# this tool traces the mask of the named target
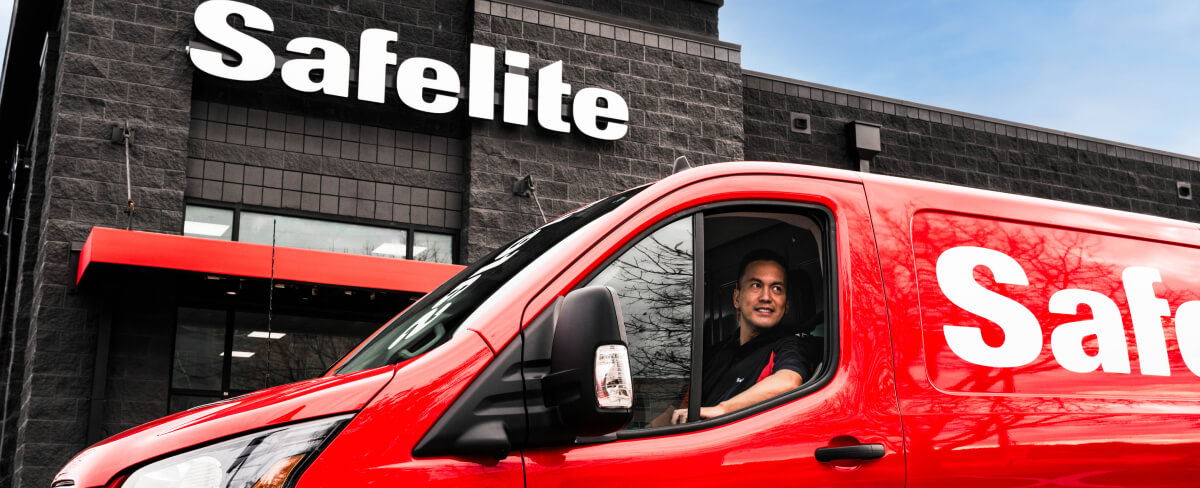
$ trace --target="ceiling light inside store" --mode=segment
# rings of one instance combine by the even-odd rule
[[[232,351],[232,357],[237,358],[249,358],[254,356],[255,354],[254,352],[240,351]],[[226,353],[222,352],[219,356],[224,357]]]
[[[381,254],[405,258],[407,249],[406,245],[397,243],[385,243],[372,250],[372,254]]]
[[[280,333],[260,331],[253,331],[248,334],[248,337],[253,338],[276,339],[280,339],[284,337],[287,333]]]
[[[211,237],[218,237],[223,236],[230,227],[230,225],[192,221],[186,221],[184,227],[184,232],[185,236],[191,235]]]

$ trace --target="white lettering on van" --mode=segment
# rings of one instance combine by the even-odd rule
[[[396,65],[396,93],[402,102],[413,109],[434,114],[448,113],[459,107],[460,75],[446,62],[416,56],[400,62],[395,53],[388,51],[389,44],[397,42],[399,33],[382,29],[367,29],[360,34],[359,46],[357,99],[384,104],[386,79],[390,66]],[[274,72],[275,55],[269,46],[232,26],[229,21],[230,16],[241,17],[246,30],[274,32],[274,23],[265,11],[245,3],[229,0],[209,0],[196,7],[194,20],[200,34],[235,54],[236,64],[228,64],[221,53],[204,49],[188,49],[189,58],[198,69],[214,76],[237,81],[258,81],[268,78]],[[310,37],[292,39],[286,46],[287,51],[309,57],[287,60],[281,68],[281,77],[285,85],[300,92],[349,97],[352,62],[348,49],[334,42]],[[605,89],[590,87],[579,90],[571,101],[571,118],[580,133],[600,140],[619,140],[628,133],[629,109],[627,102],[618,94]],[[468,53],[467,115],[472,118],[495,120],[494,98],[496,69],[495,48],[471,44]],[[536,71],[538,92],[535,107],[538,124],[551,132],[570,133],[571,125],[564,116],[564,104],[571,94],[571,86],[564,81],[562,61],[556,61]],[[508,72],[503,75],[502,120],[506,123],[529,126],[530,96],[530,77],[522,73],[531,66],[529,54],[506,49],[503,63],[521,73]]]
[[[1190,371],[1197,376],[1200,376],[1200,301],[1190,301],[1183,304],[1177,309],[1175,317],[1175,326],[1176,336],[1184,362]]]
[[[1018,367],[1034,361],[1040,353],[1042,346],[1040,326],[1035,316],[1018,302],[986,289],[975,281],[973,274],[976,266],[985,266],[991,270],[997,283],[1016,285],[1028,285],[1027,276],[1016,261],[1001,252],[979,247],[957,247],[946,251],[939,257],[936,267],[938,284],[951,302],[967,311],[992,321],[1004,331],[1004,342],[996,348],[985,343],[980,328],[945,324],[943,331],[948,345],[953,352],[968,362],[988,367]]]
[[[1162,281],[1158,270],[1144,267],[1129,267],[1123,271],[1122,278],[1133,325],[1138,354],[1140,371],[1146,375],[1169,376],[1170,371],[1161,317],[1170,316],[1170,308],[1167,301],[1156,296],[1152,286]]]
[[[942,325],[942,332],[951,351],[969,363],[992,367],[1017,367],[1032,363],[1044,348],[1041,325],[1033,313],[1017,301],[984,288],[974,278],[974,270],[981,265],[991,271],[996,283],[1028,287],[1028,276],[1015,259],[1001,252],[980,247],[960,246],[944,251],[936,262],[936,274],[939,288],[952,303],[966,311],[995,323],[1004,333],[1003,343],[993,347],[985,342],[978,327],[953,324]],[[1111,298],[1095,291],[1069,288],[1057,291],[1049,298],[1048,311],[1055,314],[1079,316],[1081,305],[1087,305],[1092,318],[1059,324],[1051,333],[1050,348],[1054,358],[1064,369],[1079,373],[1102,372],[1125,374],[1131,373],[1130,352],[1121,310]],[[1162,317],[1171,317],[1169,303],[1155,294],[1154,285],[1163,281],[1158,269],[1133,266],[1124,269],[1121,276],[1133,326],[1140,373],[1145,375],[1169,376],[1171,372]],[[1200,300],[1184,302],[1176,311],[1174,322],[1177,343],[1184,363],[1193,374],[1200,377]],[[1095,336],[1098,352],[1093,356],[1084,349],[1083,341]]]
[[[1051,313],[1069,315],[1079,315],[1079,305],[1087,305],[1092,315],[1092,319],[1070,322],[1058,325],[1051,333],[1051,350],[1058,363],[1068,370],[1079,373],[1089,373],[1099,368],[1108,373],[1130,373],[1130,363],[1121,313],[1115,302],[1103,295],[1093,291],[1077,289],[1063,289],[1051,296],[1048,308]],[[1089,355],[1083,348],[1083,340],[1089,336],[1096,336],[1099,350],[1096,356]]]

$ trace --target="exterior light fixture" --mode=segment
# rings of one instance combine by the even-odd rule
[[[856,156],[859,161],[859,170],[862,172],[870,172],[870,162],[881,150],[880,133],[881,125],[873,123],[861,121],[855,121],[850,124],[850,132],[851,142],[854,147]]]
[[[811,134],[811,125],[810,116],[807,114],[792,112],[790,114],[790,121],[789,128],[793,133]]]

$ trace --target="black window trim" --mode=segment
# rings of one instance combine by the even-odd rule
[[[703,253],[703,217],[714,210],[753,207],[771,207],[784,214],[789,208],[817,213],[822,218],[817,223],[822,231],[821,244],[826,251],[822,261],[826,321],[825,352],[822,358],[825,365],[817,375],[797,389],[718,418],[692,421],[694,415],[698,419],[700,395],[689,395],[689,421],[684,424],[617,432],[609,435],[591,438],[577,438],[576,443],[583,444],[664,436],[705,430],[734,422],[793,401],[821,389],[831,381],[837,369],[843,324],[840,323],[839,300],[838,250],[836,236],[837,221],[831,209],[818,203],[804,203],[791,200],[749,199],[716,202],[686,209],[662,218],[631,239],[609,256],[580,281],[576,288],[592,281],[605,269],[648,236],[665,226],[686,218],[693,218],[693,247]],[[703,355],[703,342],[694,337],[702,337],[704,316],[703,259],[694,259],[694,292],[697,297],[693,304],[692,376],[690,380],[693,391],[700,391],[700,375],[694,373],[699,370]]]

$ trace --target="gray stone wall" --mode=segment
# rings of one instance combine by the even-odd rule
[[[511,185],[516,178],[531,174],[537,185],[537,195],[547,217],[556,216],[595,199],[666,176],[675,158],[684,154],[695,164],[742,159],[742,102],[740,54],[735,45],[708,43],[648,31],[618,23],[597,21],[572,15],[572,11],[556,10],[545,4],[537,9],[499,2],[475,1],[473,43],[497,48],[498,57],[507,49],[531,54],[530,74],[556,60],[564,62],[564,80],[575,92],[584,87],[608,88],[624,97],[630,108],[629,133],[619,141],[596,141],[576,132],[561,134],[537,128],[535,116],[528,127],[476,120],[471,134],[466,248],[470,261],[542,223],[536,201],[511,195]]]
[[[30,189],[25,195],[13,195],[13,211],[23,213],[23,222],[13,221],[12,226],[22,226],[10,235],[10,246],[6,252],[16,254],[18,258],[6,260],[13,266],[6,282],[3,315],[0,321],[5,329],[0,338],[0,386],[3,390],[3,415],[0,419],[0,487],[13,485],[15,448],[23,395],[22,389],[25,364],[25,347],[27,343],[32,300],[31,291],[37,260],[37,243],[42,230],[40,226],[45,194],[44,182],[47,157],[44,150],[48,145],[52,123],[55,119],[52,109],[60,56],[58,42],[48,42],[39,77],[37,111],[33,116],[32,147],[25,148],[31,168],[17,186]],[[49,36],[56,41],[58,36]]]
[[[871,172],[948,183],[1192,221],[1200,221],[1198,200],[1182,200],[1176,195],[1179,180],[1200,189],[1200,160],[958,112],[767,75],[747,74],[744,91],[745,111],[746,159],[805,163],[844,168],[858,168],[847,133],[847,125],[855,119],[880,124],[882,151],[872,160]],[[811,134],[794,133],[789,126],[792,112],[811,115]]]
[[[13,486],[47,486],[54,473],[75,453],[86,445],[87,399],[90,394],[96,341],[97,307],[73,291],[70,244],[84,240],[93,226],[124,227],[159,232],[178,233],[181,225],[191,71],[179,46],[186,41],[192,6],[172,2],[136,4],[119,0],[67,1],[60,29],[62,61],[58,74],[44,181],[34,183],[45,188],[36,269],[33,281],[30,323],[25,352],[20,413],[17,423],[16,449],[12,452]],[[131,219],[122,211],[126,206],[125,155],[123,147],[108,142],[111,126],[128,123],[137,132],[131,152],[131,187],[137,210]]]

